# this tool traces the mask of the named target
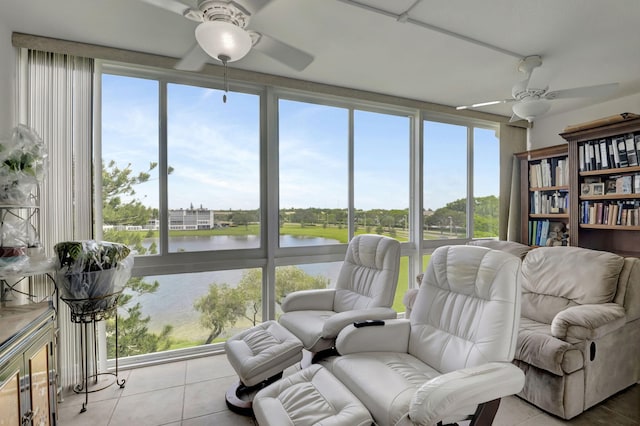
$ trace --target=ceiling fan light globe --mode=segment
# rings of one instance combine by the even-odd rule
[[[548,112],[551,106],[550,103],[542,99],[526,99],[513,105],[512,109],[514,114],[530,122],[532,122],[536,118]]]
[[[247,31],[231,23],[223,21],[206,21],[197,26],[195,32],[195,36],[198,43],[207,54],[216,59],[220,60],[224,57],[228,58],[226,62],[233,62],[243,58],[250,50],[252,46],[251,37]]]

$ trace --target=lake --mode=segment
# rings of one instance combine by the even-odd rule
[[[174,275],[146,276],[145,281],[149,282],[158,281],[160,285],[156,293],[137,296],[131,303],[140,302],[144,316],[150,316],[149,330],[159,332],[164,325],[170,324],[174,326],[173,336],[188,339],[207,338],[208,332],[199,325],[199,313],[193,307],[194,301],[208,292],[209,286],[214,283],[235,286],[242,277],[244,270],[230,270]],[[259,236],[218,236],[170,237],[169,246],[172,251],[182,250],[190,252],[197,251],[254,248],[258,246]],[[329,278],[333,284],[337,278],[342,262],[299,265],[300,269],[311,275],[322,275]],[[317,237],[299,237],[283,234],[280,238],[281,246],[302,246],[335,244],[339,241]],[[146,244],[151,244],[150,239]]]

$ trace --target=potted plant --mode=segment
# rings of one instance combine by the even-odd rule
[[[36,132],[24,125],[19,125],[11,131],[9,136],[0,140],[0,204],[11,205],[32,204],[34,200],[35,187],[44,179],[47,153],[43,142]]]
[[[70,305],[73,314],[85,315],[113,308],[119,296],[131,275],[131,270],[133,266],[133,256],[126,245],[105,241],[86,240],[61,242],[55,245],[57,276],[56,280],[62,299]]]
[[[23,216],[19,210],[25,206],[36,206],[37,185],[44,178],[45,170],[46,150],[42,139],[31,129],[23,125],[18,125],[5,137],[0,137],[0,207],[0,268],[19,269],[28,261],[28,247],[38,247],[37,235],[32,226]]]

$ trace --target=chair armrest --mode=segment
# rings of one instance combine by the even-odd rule
[[[281,304],[281,308],[283,312],[306,310],[324,310],[329,311],[333,310],[335,289],[314,289],[310,290],[302,290],[289,293],[283,300]]]
[[[469,415],[474,413],[464,413],[460,411],[471,406],[473,411],[477,405],[520,392],[524,388],[525,377],[523,371],[511,363],[493,362],[478,366],[454,371],[437,377],[423,384],[415,393],[410,403],[409,416],[413,422],[422,425],[432,425],[444,419],[461,414]]]
[[[559,312],[552,321],[551,326],[551,332],[553,336],[562,339],[573,338],[583,340],[587,339],[594,340],[599,338],[623,326],[626,322],[626,313],[623,307],[614,303],[607,303],[603,304],[589,304],[574,306],[570,307]]]
[[[410,321],[405,319],[392,319],[390,320],[385,320],[385,326],[376,326],[357,328],[352,324],[345,327],[338,335],[335,346],[339,354],[344,355],[349,353],[366,352],[394,352],[407,353],[409,340],[410,328]]]
[[[341,330],[347,326],[357,321],[361,321],[369,319],[377,319],[384,320],[397,318],[397,312],[391,308],[379,307],[374,308],[364,309],[346,311],[338,313],[328,318],[324,324],[322,334],[323,338],[335,338]]]

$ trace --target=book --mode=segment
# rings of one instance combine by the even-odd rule
[[[638,166],[638,159],[634,139],[634,134],[630,134],[625,137],[625,144],[628,162],[628,166]]]
[[[584,144],[580,144],[578,147],[578,156],[579,158],[578,163],[579,167],[579,171],[584,171],[586,170],[585,165],[585,148]]]
[[[595,148],[593,143],[588,142],[587,144],[589,151],[589,157],[588,170],[597,170],[596,163],[596,161]]]
[[[630,175],[626,175],[624,176],[618,177],[616,180],[616,193],[619,194],[631,194],[632,192],[633,185],[632,180],[632,176]]]
[[[626,149],[626,145],[625,138],[621,136],[615,138],[615,142],[617,146],[619,158],[619,163],[620,161],[619,167],[627,167],[629,166],[627,153]]]
[[[615,168],[619,167],[619,157],[616,144],[614,144],[612,139],[608,139],[607,142],[610,157],[609,159],[609,163],[611,168]]]
[[[608,159],[609,158],[608,151],[607,140],[602,138],[599,142],[600,152],[601,161],[602,165],[602,168],[605,169],[609,168]]]
[[[549,226],[549,222],[548,220],[545,220],[541,221],[541,228],[538,245],[542,245],[540,246],[546,245],[547,237],[548,239]]]
[[[633,188],[633,192],[637,194],[640,194],[640,173],[634,175],[633,180],[634,185]]]
[[[595,170],[599,170],[602,169],[601,150],[599,142],[595,141],[590,142],[594,148],[595,164]]]

